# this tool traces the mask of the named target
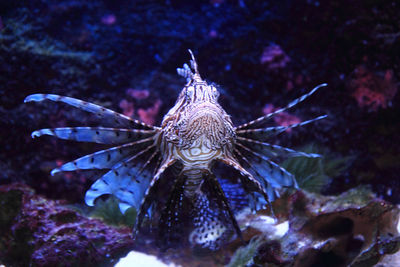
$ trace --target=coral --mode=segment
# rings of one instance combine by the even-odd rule
[[[263,52],[260,58],[260,63],[266,66],[268,70],[278,70],[284,68],[290,60],[290,59],[287,55],[282,49],[279,45],[274,45],[274,44],[264,48]]]
[[[103,264],[127,251],[133,244],[129,227],[116,228],[106,225],[100,220],[87,218],[75,211],[64,206],[65,202],[48,200],[35,194],[33,190],[23,184],[11,184],[4,186],[0,186],[0,227],[0,255],[1,263],[16,266],[58,266],[63,263],[67,266],[83,266],[93,264]]]
[[[134,114],[134,104],[131,102],[125,99],[124,99],[120,101],[119,106],[122,110],[122,113],[127,116],[130,117],[132,117]]]
[[[276,123],[281,126],[288,126],[292,124],[296,124],[301,122],[300,118],[294,115],[292,115],[286,112],[281,112],[276,115],[273,118],[275,122]],[[266,104],[263,109],[263,113],[266,114],[267,114],[271,113],[280,108],[275,108],[273,104]],[[289,128],[289,129],[286,130],[286,132],[290,132],[293,130]]]
[[[141,121],[151,125],[154,125],[157,114],[158,115],[162,102],[160,99],[156,100],[156,101],[152,107],[145,109],[138,109],[137,113]]]
[[[250,262],[251,262],[257,251],[257,249],[266,241],[261,237],[255,237],[245,246],[238,249],[235,253],[231,259],[229,265],[228,263],[227,267],[237,267],[244,266]]]
[[[337,194],[355,185],[368,183],[382,196],[396,203],[400,201],[398,176],[399,170],[398,120],[399,94],[386,103],[386,110],[382,105],[377,107],[378,112],[369,114],[359,111],[372,109],[375,102],[360,108],[352,94],[357,92],[347,83],[348,92],[344,93],[343,82],[355,79],[354,71],[366,54],[369,58],[368,69],[382,81],[386,70],[393,70],[394,80],[399,80],[399,34],[398,23],[400,15],[396,1],[356,1],[356,5],[349,5],[347,1],[283,1],[272,4],[268,1],[224,1],[223,6],[216,8],[208,1],[195,1],[187,4],[183,1],[140,1],[140,5],[125,5],[120,9],[118,4],[127,1],[27,1],[0,1],[1,16],[0,67],[0,121],[1,127],[0,184],[23,180],[48,197],[67,199],[71,202],[80,202],[85,188],[74,180],[66,182],[47,173],[56,166],[42,167],[58,158],[65,162],[81,155],[78,150],[59,142],[57,146],[50,146],[43,142],[32,142],[29,133],[33,129],[48,127],[47,119],[60,108],[52,105],[52,109],[40,108],[41,117],[34,114],[39,108],[23,106],[21,101],[27,94],[43,91],[77,97],[91,101],[95,99],[114,110],[118,110],[121,90],[145,81],[145,86],[168,106],[173,104],[181,82],[170,70],[184,62],[181,53],[190,47],[199,53],[199,60],[210,79],[220,82],[223,89],[221,97],[223,107],[229,107],[232,116],[243,122],[259,113],[266,102],[284,103],[288,94],[281,91],[289,79],[287,88],[302,88],[320,82],[327,82],[330,86],[312,103],[313,112],[326,111],[329,115],[327,122],[306,134],[307,138],[336,150],[343,155],[358,155],[348,172],[337,177],[323,187],[330,194]],[[282,71],[284,75],[265,75],[266,65],[260,65],[261,50],[270,42],[278,43],[291,60]],[[38,49],[25,50],[14,47],[22,38],[31,44],[43,44],[41,49],[87,53],[91,58],[90,62],[85,61],[86,57],[49,56],[44,53],[35,53]],[[118,21],[110,26],[101,22],[101,17],[113,13]],[[135,109],[151,106],[150,101],[136,104],[135,99],[125,98],[135,104]],[[305,82],[300,85],[296,84],[296,73],[301,73]],[[76,118],[76,113],[65,113],[66,123]],[[216,29],[219,37],[211,39],[208,31]],[[163,60],[160,64],[153,57],[157,52]],[[84,33],[87,37],[84,43],[76,42]],[[290,135],[291,143],[299,144],[296,136]],[[366,90],[359,93],[377,97]],[[360,98],[360,103],[366,103],[369,97]],[[272,95],[276,95],[278,102],[270,100]],[[86,144],[79,147],[92,151]],[[314,185],[311,178],[308,185]],[[390,198],[385,194],[390,191]]]
[[[280,221],[287,220],[290,226],[289,231],[282,236],[271,236],[270,231],[271,223],[266,220],[263,227],[256,218],[261,216],[249,213],[247,216],[243,216],[240,224],[248,226],[247,233],[252,232],[257,228],[259,239],[264,237],[265,241],[255,247],[252,241],[247,247],[239,249],[232,258],[231,263],[234,267],[240,258],[242,266],[253,263],[264,265],[273,264],[280,266],[292,265],[297,266],[371,266],[377,263],[386,254],[395,253],[400,247],[400,238],[397,228],[400,211],[397,207],[375,197],[373,193],[361,186],[335,197],[326,197],[299,191],[291,196],[281,197],[274,206],[280,205],[285,207],[286,211],[279,210]],[[248,253],[243,256],[245,250]]]
[[[129,89],[126,90],[126,94],[130,96],[135,99],[140,100],[142,100],[148,98],[150,94],[149,90],[141,90],[129,88]]]
[[[349,86],[352,91],[352,95],[356,100],[360,107],[368,107],[371,111],[376,111],[380,108],[385,108],[391,105],[391,101],[397,92],[398,88],[394,79],[393,70],[388,70],[384,73],[383,77],[371,71],[367,67],[360,65],[354,70],[353,77],[349,82]]]

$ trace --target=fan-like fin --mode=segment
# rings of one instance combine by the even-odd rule
[[[91,142],[105,144],[121,144],[131,142],[138,139],[155,133],[155,130],[127,129],[112,128],[96,127],[66,127],[62,128],[46,129],[37,130],[32,133],[32,138],[39,137],[43,135],[48,135],[55,136],[61,139],[72,140],[82,142]]]
[[[137,146],[150,142],[154,142],[153,136],[148,138],[115,147],[99,151],[92,154],[81,157],[73,161],[66,163],[59,167],[52,170],[51,173],[53,175],[59,172],[68,171],[73,171],[87,169],[110,169],[117,163],[122,159],[137,151]]]
[[[190,195],[185,194],[185,188],[187,177],[184,173],[180,173],[175,180],[175,182],[169,198],[161,214],[160,221],[158,228],[158,238],[159,244],[162,248],[177,247],[183,247],[182,238],[189,234],[190,245],[213,250],[217,249],[232,236],[234,230],[241,239],[242,237],[241,232],[230,206],[215,176],[208,171],[204,171],[202,174],[202,182],[201,187]]]
[[[143,195],[139,210],[138,211],[135,226],[136,231],[135,232],[135,236],[140,230],[142,222],[150,206],[154,200],[154,189],[156,184],[159,180],[166,169],[174,164],[177,160],[171,158],[167,158],[158,169],[156,173],[149,183],[149,185]]]
[[[192,208],[192,203],[185,197],[184,193],[185,187],[184,187],[187,177],[183,175],[179,175],[176,179],[171,192],[168,200],[162,212],[160,217],[160,221],[158,225],[158,244],[162,249],[172,247],[179,247],[183,246],[182,241],[182,236],[187,235],[188,222],[189,213]]]
[[[207,193],[211,193],[209,194],[214,197],[220,210],[223,212],[227,213],[227,217],[229,218],[230,222],[233,227],[239,238],[243,241],[243,239],[242,234],[228,201],[217,179],[214,175],[207,171],[208,172],[204,172],[203,177],[204,185],[206,188]]]
[[[292,128],[300,127],[319,120],[323,119],[327,117],[327,115],[323,115],[313,119],[301,122],[301,123],[294,124],[287,126],[277,126],[262,128],[237,130],[236,133],[239,136],[255,139],[265,139],[279,134],[289,129],[294,129]]]
[[[273,112],[266,115],[258,118],[254,120],[236,127],[236,130],[246,128],[253,125],[261,122],[270,118],[271,118],[277,114],[287,110],[288,109],[294,106],[303,101],[310,96],[321,87],[327,86],[327,84],[325,83],[319,85],[314,88],[308,93],[296,99],[291,102],[286,106]]]
[[[151,171],[144,171],[142,168],[145,162],[141,160],[147,152],[156,147],[153,145],[144,150],[141,151],[133,156],[122,161],[113,166],[111,170],[106,173],[92,185],[90,189],[86,192],[85,199],[86,204],[93,207],[95,199],[104,194],[112,194],[119,198],[121,211],[124,212],[128,208],[132,206],[139,209],[143,196],[151,181],[150,176]]]
[[[247,145],[251,147],[251,149],[264,155],[270,158],[281,156],[282,157],[305,157],[312,158],[321,157],[321,155],[313,153],[307,153],[293,150],[293,149],[288,148],[277,145],[275,145],[268,143],[239,136],[237,136],[237,140],[242,142],[245,146],[247,142],[249,144]]]
[[[24,103],[33,101],[38,102],[46,100],[50,100],[56,102],[62,102],[88,112],[97,114],[99,116],[105,119],[108,119],[122,126],[129,127],[140,126],[149,129],[153,129],[158,128],[151,125],[146,124],[138,120],[131,119],[130,117],[124,115],[98,105],[70,97],[63,96],[52,94],[34,94],[26,97]]]
[[[268,198],[268,203],[270,203],[276,199],[276,197],[279,197],[279,192],[275,191],[271,184],[264,177],[252,163],[236,148],[235,147],[235,151],[239,159],[247,165],[250,171],[253,175],[262,185],[267,194]],[[250,203],[252,206],[252,210],[257,210],[261,208],[261,206],[267,203],[261,199],[253,194],[249,195],[250,199]],[[262,205],[259,205],[260,200],[262,203]]]
[[[297,188],[297,183],[294,176],[283,168],[277,164],[260,154],[254,151],[239,143],[237,143],[237,147],[241,148],[249,162],[254,169],[258,170],[258,173],[270,184],[275,188],[288,187],[293,187]]]
[[[217,159],[220,161],[232,167],[238,171],[239,171],[242,176],[240,178],[244,186],[248,191],[255,189],[253,190],[263,195],[266,200],[268,200],[269,199],[268,194],[266,190],[257,179],[254,178],[252,174],[247,171],[235,160],[231,158],[226,158],[222,159]],[[247,185],[250,184],[252,188],[251,188]],[[246,180],[242,179],[244,178],[248,179]]]

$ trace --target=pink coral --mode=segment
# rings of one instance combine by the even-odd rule
[[[122,110],[124,115],[129,116],[127,117],[132,117],[134,113],[134,107],[133,103],[125,99],[124,99],[120,101],[119,106]]]
[[[283,112],[279,113],[273,117],[275,122],[276,123],[280,126],[288,126],[294,124],[300,123],[301,121],[301,119],[296,116],[290,114],[286,112]],[[266,114],[273,112],[279,108],[275,108],[272,104],[266,104],[263,109],[263,113]],[[291,129],[287,129],[286,131],[291,133]]]
[[[279,45],[271,45],[265,48],[264,47],[263,53],[260,59],[260,63],[264,65],[266,65],[268,70],[272,70],[281,69],[285,67],[290,60],[290,59],[286,54],[281,48]]]
[[[154,125],[156,116],[158,115],[162,102],[162,101],[158,99],[154,104],[153,106],[147,109],[140,109],[137,111],[138,117],[139,115],[140,120],[148,124],[153,125]]]
[[[350,81],[349,86],[352,90],[352,95],[356,100],[360,107],[369,107],[371,110],[376,111],[380,108],[386,108],[390,103],[393,98],[397,92],[397,87],[394,79],[392,70],[387,70],[383,76],[383,77],[367,69],[365,66],[361,65],[356,68],[354,72],[354,78]]]
[[[150,94],[149,90],[140,90],[129,88],[128,90],[127,88],[126,94],[134,98],[135,99],[140,100],[148,98]]]

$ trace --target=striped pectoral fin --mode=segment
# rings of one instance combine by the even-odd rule
[[[139,205],[144,192],[148,186],[150,182],[150,175],[144,174],[140,176],[136,176],[133,174],[117,174],[110,171],[100,179],[97,180],[85,194],[85,203],[89,206],[94,206],[95,200],[99,197],[103,195],[111,194],[116,196],[119,201],[119,206],[122,213],[125,213],[126,210],[131,207],[139,208]]]
[[[325,83],[319,85],[312,89],[309,93],[305,94],[289,103],[288,105],[273,112],[249,122],[241,125],[234,129],[238,130],[250,127],[267,120],[271,118],[277,114],[287,110],[294,106],[303,101],[310,96],[320,88],[328,85]]]
[[[282,167],[277,164],[261,154],[256,152],[249,148],[237,142],[237,153],[239,153],[242,159],[245,160],[250,167],[256,174],[259,180],[268,182],[274,188],[289,187],[293,187],[297,188],[297,183],[294,176]]]
[[[125,212],[127,208],[132,207],[139,208],[145,191],[148,187],[150,183],[150,172],[143,169],[144,161],[140,159],[155,149],[155,146],[151,146],[146,149],[117,163],[106,173],[92,185],[90,189],[86,192],[85,199],[86,204],[93,207],[95,199],[104,194],[113,194],[119,199],[121,211]]]
[[[131,142],[137,140],[141,138],[145,138],[155,134],[155,130],[126,129],[113,128],[95,127],[66,127],[62,128],[46,129],[37,130],[32,133],[32,138],[39,137],[43,135],[48,135],[55,136],[61,139],[72,140],[82,142],[91,142],[105,144],[121,144]]]
[[[88,112],[93,113],[105,119],[122,126],[129,127],[139,126],[146,129],[155,129],[156,127],[149,125],[137,120],[134,120],[129,117],[98,105],[88,102],[80,100],[75,98],[63,96],[52,94],[34,94],[26,97],[24,103],[33,101],[38,102],[46,100],[50,100],[56,102],[62,102]]]
[[[267,194],[266,188],[264,188],[260,182],[250,173],[246,170],[234,159],[230,157],[227,157],[222,159],[217,159],[220,161],[232,167],[238,171],[239,171],[242,176],[241,179],[242,183],[247,190],[253,190],[261,194],[268,201],[269,201],[268,192]]]
[[[207,194],[208,193],[214,198],[218,205],[221,212],[227,214],[225,215],[230,222],[234,229],[238,237],[243,241],[243,237],[239,226],[236,220],[233,212],[226,197],[224,192],[221,187],[217,179],[213,174],[208,171],[204,171],[203,173],[203,177],[204,185],[202,185],[206,187]]]
[[[153,138],[147,138],[134,142],[99,151],[92,154],[81,157],[73,161],[66,163],[59,167],[52,170],[51,173],[53,175],[59,172],[68,171],[72,171],[90,169],[110,169],[117,163],[126,157],[136,152],[137,150],[137,146],[152,142],[153,142]]]
[[[264,155],[265,156],[269,158],[278,157],[301,157],[314,158],[321,157],[321,155],[320,154],[300,152],[301,151],[296,151],[292,149],[284,147],[278,145],[274,145],[269,143],[256,140],[239,136],[238,136],[236,140],[245,146],[246,146],[250,148],[254,151]]]
[[[263,128],[251,129],[244,129],[236,130],[236,132],[237,136],[246,138],[262,140],[275,136],[290,129],[297,128],[325,118],[327,117],[327,115],[323,115],[313,119],[301,122],[301,123],[294,124],[286,126],[276,126]]]
[[[174,164],[178,160],[171,158],[167,158],[169,159],[164,160],[160,167],[158,169],[156,173],[151,180],[148,186],[143,194],[140,205],[138,210],[137,217],[135,225],[135,230],[136,234],[140,231],[143,220],[150,206],[155,199],[154,196],[156,186],[165,170]]]
[[[92,154],[82,157],[70,162],[68,162],[59,167],[52,170],[50,174],[54,175],[59,172],[70,171],[82,170],[87,169],[109,169],[129,153],[129,149],[123,149],[119,147],[115,147],[111,149],[102,150]],[[117,151],[120,149],[121,152]]]
[[[254,162],[250,161],[244,154],[240,152],[238,148],[235,148],[235,152],[238,158],[249,170],[252,174],[261,184],[266,192],[266,193],[268,197],[268,202],[270,202],[274,201],[279,194],[276,190],[273,190],[273,188],[271,184],[264,177],[261,173],[261,169],[258,168],[258,166],[254,165]],[[250,202],[253,206],[252,210],[258,210],[257,206],[259,206],[258,203],[259,197],[254,196],[254,197],[250,196]]]
[[[190,209],[190,202],[185,197],[184,193],[185,187],[184,187],[187,177],[180,174],[176,179],[164,209],[163,209],[160,217],[160,221],[158,225],[158,245],[162,248],[175,247],[179,247],[179,243],[182,247],[182,238],[186,233],[187,226],[189,213]]]

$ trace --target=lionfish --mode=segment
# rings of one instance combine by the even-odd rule
[[[226,195],[214,172],[215,165],[222,165],[236,173],[245,192],[252,210],[257,210],[277,199],[281,187],[298,188],[295,177],[271,159],[275,157],[319,157],[320,155],[301,152],[266,142],[267,139],[287,130],[305,125],[326,117],[326,115],[287,126],[266,127],[262,125],[269,119],[303,101],[325,84],[321,84],[286,106],[266,115],[244,124],[234,127],[230,117],[218,103],[219,93],[216,85],[208,83],[200,77],[196,61],[190,49],[190,66],[184,63],[183,68],[177,68],[177,73],[188,80],[175,104],[164,117],[160,127],[150,125],[92,103],[69,97],[51,94],[34,94],[27,97],[24,102],[37,102],[48,100],[64,103],[99,116],[103,126],[109,122],[115,128],[101,127],[68,127],[36,130],[32,134],[32,138],[47,135],[82,142],[92,142],[114,146],[66,163],[50,172],[53,175],[59,172],[94,169],[100,169],[105,171],[101,177],[95,181],[85,195],[86,205],[93,206],[95,199],[102,195],[113,194],[119,201],[120,210],[124,213],[128,208],[133,207],[137,210],[135,233],[140,233],[145,216],[152,222],[157,221],[158,235],[157,240],[163,247],[187,242],[193,247],[216,249],[229,238],[236,237],[242,238],[241,231]]]

